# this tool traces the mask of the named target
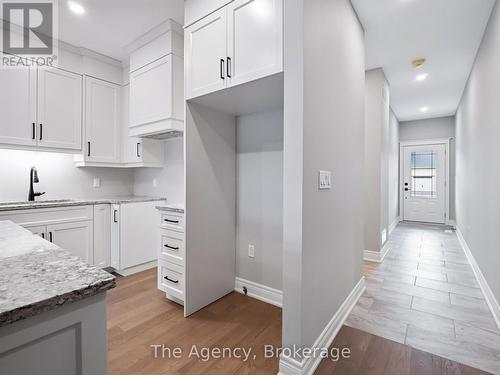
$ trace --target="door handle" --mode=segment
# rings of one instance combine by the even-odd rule
[[[34,121],[32,124],[32,139],[35,140],[36,138],[36,124]]]
[[[179,281],[177,280],[173,280],[168,277],[169,276],[165,276],[164,279],[171,282],[175,284],[179,283]]]
[[[92,142],[88,141],[88,157],[92,156],[91,155],[91,143]]]
[[[224,73],[224,69],[225,61],[226,60],[222,59],[220,61],[220,78],[224,80],[225,78]]]
[[[42,140],[43,138],[43,125],[44,124],[40,123],[40,135],[39,140]]]
[[[403,190],[408,191],[409,191],[409,188],[406,188]]]
[[[164,247],[174,250],[179,250],[179,247],[174,247],[167,244],[165,244]]]
[[[232,66],[231,62],[231,58],[229,57],[227,57],[227,71],[226,73],[228,78],[229,78],[233,77],[231,75]]]
[[[164,219],[164,221],[170,223],[179,224],[179,221],[177,220]]]
[[[114,223],[117,223],[118,222],[118,218],[117,217],[118,212],[119,211],[115,210],[114,209],[113,218]]]
[[[142,143],[138,142],[136,148],[136,154],[138,158],[141,157],[139,150],[141,144]]]
[[[42,238],[45,239],[45,233],[42,232],[41,235]]]
[[[49,241],[52,242],[53,242],[53,236],[52,232],[49,232]]]

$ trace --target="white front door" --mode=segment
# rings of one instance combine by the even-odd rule
[[[403,219],[407,221],[413,221],[444,224],[446,220],[446,144],[431,144],[427,145],[404,146],[402,155],[403,175],[403,184],[402,188],[403,200]]]

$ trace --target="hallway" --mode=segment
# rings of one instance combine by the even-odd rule
[[[393,232],[389,241],[391,249],[382,264],[368,262],[364,263],[364,274],[366,278],[366,290],[344,324],[433,354],[496,374],[500,374],[500,331],[488,307],[456,234],[441,227],[401,223]]]

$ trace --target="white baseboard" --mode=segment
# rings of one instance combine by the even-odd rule
[[[401,217],[399,216],[390,224],[389,229],[389,236],[391,235],[394,230],[401,221]]]
[[[356,304],[358,300],[365,290],[365,280],[363,276],[354,288],[319,336],[311,348],[329,348],[353,308]],[[298,361],[292,358],[281,356],[280,361],[280,366],[279,375],[313,375],[322,360],[321,356],[308,358]]]
[[[472,253],[459,228],[457,226],[456,231],[459,240],[461,244],[464,249],[466,255],[482,291],[487,303],[499,329],[500,329],[500,304],[496,299],[493,293],[480,269],[480,268],[472,254]]]
[[[244,294],[243,287],[247,287],[247,295],[251,297],[273,305],[280,307],[282,307],[283,295],[282,291],[260,284],[244,279],[236,277],[235,282],[235,291]]]
[[[152,268],[157,267],[157,262],[156,260],[151,262],[146,263],[136,266],[128,268],[123,270],[119,270],[115,269],[115,272],[122,276],[127,276],[147,270]]]
[[[382,263],[384,259],[390,250],[390,246],[388,242],[386,242],[386,243],[380,252],[368,250],[364,250],[364,260],[367,261],[379,263]]]

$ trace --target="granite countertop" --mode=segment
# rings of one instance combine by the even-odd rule
[[[161,206],[156,206],[156,207],[159,211],[163,211],[180,213],[184,213],[184,205],[182,204],[172,204],[166,203],[165,205]]]
[[[33,234],[20,226],[9,221],[0,221],[0,327],[8,325],[15,322],[101,293],[115,286],[115,277],[100,269],[89,265],[81,259],[45,240]]]
[[[19,210],[43,208],[65,207],[86,205],[107,204],[121,204],[141,202],[162,201],[166,201],[166,198],[159,197],[139,196],[116,196],[112,197],[89,198],[79,199],[71,199],[49,200],[41,200],[33,202],[0,202],[0,211],[6,211]]]

